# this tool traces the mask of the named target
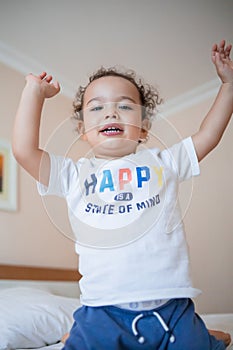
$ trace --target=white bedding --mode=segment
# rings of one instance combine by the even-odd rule
[[[208,315],[201,315],[201,316],[205,322],[208,328],[212,329],[216,329],[224,331],[230,333],[233,340],[233,314],[210,314]],[[64,345],[60,342],[59,343],[41,348],[36,350],[61,350]],[[226,349],[230,350],[233,350],[233,344],[232,344]],[[25,349],[19,349],[22,350],[27,350]],[[29,350],[33,350],[31,349],[26,349]]]
[[[29,287],[17,287],[13,288],[7,288],[0,290],[0,349],[4,350],[25,348],[30,349],[43,347],[49,344],[55,344],[59,342],[64,334],[69,331],[73,323],[73,313],[80,305],[79,299],[55,295],[46,290]],[[62,346],[56,346],[59,350]]]
[[[73,321],[73,313],[80,305],[78,294],[77,284],[72,285],[68,282],[56,283],[51,285],[47,283],[31,284],[20,283],[20,287],[16,283],[9,284],[8,282],[0,281],[0,327],[1,331],[0,344],[0,350],[18,349],[22,350],[26,349],[29,350],[35,348],[39,350],[61,350],[63,345],[60,341],[61,337],[71,328]],[[209,329],[221,330],[230,333],[233,340],[233,313],[229,314],[221,314],[201,315],[206,324]],[[59,294],[59,284],[61,285],[60,293],[66,296],[59,296],[54,294]],[[227,348],[233,350],[233,344]],[[77,297],[69,297],[75,295]]]
[[[232,342],[232,344],[226,349],[230,349],[233,350],[233,313],[228,313],[230,314],[215,314],[203,315],[201,316],[205,323],[209,329],[214,329],[223,331],[231,334]]]
[[[61,350],[64,345],[64,344],[60,342],[52,345],[50,345],[43,347],[35,349],[37,350]],[[36,350],[34,349],[30,349],[26,348],[28,349],[17,349],[20,350]]]
[[[233,314],[211,314],[207,315],[201,315],[201,316],[205,322],[208,328],[222,330],[231,334],[232,340],[233,338]],[[41,348],[36,350],[61,350],[63,346],[63,345],[60,341],[59,343]],[[230,350],[233,350],[233,344],[232,344],[226,349]],[[25,349],[19,349],[22,350],[27,350]],[[29,350],[33,350],[31,349],[26,349]]]
[[[52,345],[50,345],[43,347],[35,349],[37,350],[61,350],[64,345],[64,344],[60,342]],[[19,350],[36,350],[32,348],[26,348],[28,349],[22,348],[20,349],[16,349]]]
[[[233,341],[233,314],[211,314],[207,315],[201,315],[202,318],[205,322],[208,328],[211,329],[221,330],[230,333]],[[64,345],[60,342],[59,343],[49,346],[44,347],[37,350],[61,350]],[[233,344],[232,344],[226,349],[229,350],[233,350]],[[27,350],[25,349],[19,349],[22,350]],[[29,350],[33,350],[31,349],[26,349]]]

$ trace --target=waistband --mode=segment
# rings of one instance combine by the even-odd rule
[[[152,300],[135,302],[117,304],[113,305],[122,309],[130,310],[135,311],[139,311],[152,310],[162,306],[166,304],[171,299],[160,299],[156,300]]]

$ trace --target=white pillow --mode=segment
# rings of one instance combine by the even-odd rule
[[[80,305],[79,299],[64,297],[51,294],[46,291],[33,288],[20,287],[5,289],[0,292],[0,350],[23,348],[33,348],[40,347],[58,342],[64,334],[69,331],[73,323],[73,313]]]

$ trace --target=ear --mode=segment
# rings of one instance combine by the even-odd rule
[[[78,120],[77,126],[77,130],[81,137],[81,140],[85,141],[87,140],[86,137],[85,131],[84,124],[83,120]]]
[[[139,142],[142,143],[142,142],[146,142],[148,138],[148,130],[150,129],[151,125],[151,123],[149,119],[145,118],[144,120],[143,118],[141,129]]]

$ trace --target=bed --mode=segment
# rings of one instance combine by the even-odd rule
[[[76,270],[31,267],[7,265],[0,265],[0,350],[21,349],[60,350],[62,349],[61,337],[69,330],[73,322],[73,312],[80,306],[79,297],[80,293],[78,285],[78,281],[81,276]],[[229,332],[233,338],[233,313],[231,314],[217,314],[201,315],[210,329],[218,329]],[[233,344],[227,348],[233,350]]]
[[[0,350],[19,349],[33,349],[60,350],[63,345],[60,340],[65,333],[68,332],[73,322],[73,312],[80,306],[79,297],[80,293],[78,283],[78,281],[81,277],[77,270],[33,267],[6,265],[0,265]]]

